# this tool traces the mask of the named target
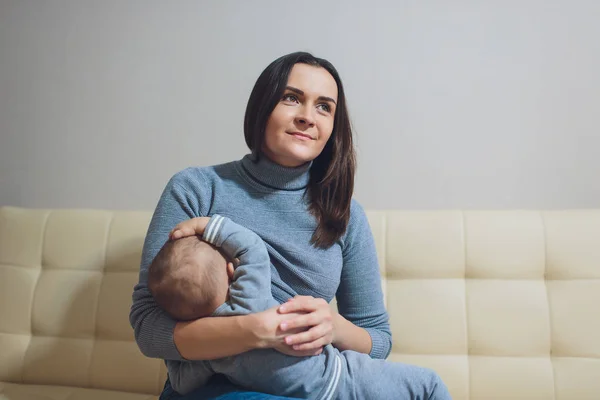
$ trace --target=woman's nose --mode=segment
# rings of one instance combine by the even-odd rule
[[[301,110],[296,117],[296,121],[298,124],[312,126],[315,124],[314,117],[308,111],[304,110]]]

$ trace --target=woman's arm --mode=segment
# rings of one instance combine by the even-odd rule
[[[174,338],[177,348],[183,357],[190,360],[210,360],[238,354],[253,349],[273,348],[283,353],[294,356],[310,356],[319,354],[322,350],[296,351],[289,349],[284,340],[286,336],[302,331],[301,329],[289,330],[285,332],[280,329],[281,323],[302,315],[302,313],[280,314],[277,306],[263,312],[241,316],[211,317],[189,322],[180,322],[176,325]]]
[[[252,323],[247,316],[233,316],[231,317],[216,317],[204,318],[188,322],[178,322],[175,327],[173,336],[175,345],[182,357],[189,360],[210,360],[239,354],[260,347],[259,339],[253,333]]]
[[[353,199],[351,211],[351,217],[347,232],[344,238],[343,249],[344,264],[342,271],[340,285],[337,291],[336,296],[339,313],[346,319],[367,332],[371,340],[371,347],[368,353],[372,358],[384,359],[388,356],[391,349],[391,334],[388,315],[385,308],[378,260],[373,236],[365,213],[361,206]],[[352,333],[345,335],[342,339],[352,343],[356,339]]]
[[[134,289],[133,296],[133,303],[130,310],[130,322],[133,328],[136,341],[143,354],[149,357],[176,360],[181,360],[182,356],[177,349],[173,334],[177,322],[158,306],[148,288],[148,267],[160,249],[168,239],[169,232],[177,223],[190,218],[201,215],[203,205],[200,200],[202,193],[190,194],[185,187],[206,186],[189,170],[184,170],[174,175],[165,187],[152,217],[144,242],[138,282]]]
[[[371,348],[367,353],[373,358],[384,359],[389,355],[392,343],[389,322],[389,317],[385,308],[378,260],[373,236],[366,216],[361,206],[353,199],[351,211],[351,219],[344,239],[343,252],[344,263],[342,271],[340,285],[337,291],[336,296],[339,313],[346,319],[367,332],[371,340]],[[343,339],[351,343],[355,340],[351,332],[349,335],[344,335]]]
[[[366,354],[370,354],[372,347],[372,340],[370,335],[366,329],[357,326],[339,314],[334,314],[334,320],[333,322],[335,335],[332,344],[341,351],[347,350],[351,350]]]

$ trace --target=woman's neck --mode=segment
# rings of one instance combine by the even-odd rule
[[[306,188],[309,182],[311,162],[306,163],[298,167],[285,167],[271,161],[268,157],[261,155],[257,158],[255,155],[249,154],[242,158],[241,164],[251,177],[261,184],[273,188],[285,190],[298,190]]]

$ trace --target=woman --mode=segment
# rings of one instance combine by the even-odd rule
[[[293,53],[275,60],[260,74],[249,99],[244,124],[245,140],[252,153],[241,160],[213,167],[189,168],[174,175],[163,192],[151,221],[144,246],[139,281],[134,290],[130,319],[138,345],[146,356],[174,360],[206,360],[238,354],[255,348],[272,348],[290,355],[304,356],[320,353],[323,346],[330,343],[341,350],[352,350],[384,359],[391,349],[391,335],[384,305],[374,241],[364,211],[352,198],[355,163],[352,135],[342,83],[336,70],[329,62],[306,53]],[[272,296],[284,305],[251,315],[230,317],[211,317],[189,322],[176,322],[156,305],[147,288],[147,268],[175,225],[189,218],[221,214],[254,231],[266,242],[273,265]],[[230,384],[224,379],[216,379],[184,399],[277,399],[281,397],[247,392]],[[171,390],[168,379],[161,399],[183,399]],[[339,314],[333,313],[327,303],[337,296]]]

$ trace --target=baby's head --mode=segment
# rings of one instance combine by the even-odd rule
[[[233,267],[215,247],[203,241],[197,235],[179,239],[167,241],[149,267],[148,286],[157,303],[173,317],[178,320],[191,320],[211,315],[214,310],[226,301],[229,288],[229,281],[233,272]]]

